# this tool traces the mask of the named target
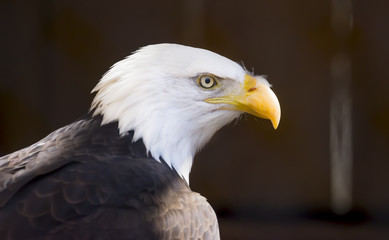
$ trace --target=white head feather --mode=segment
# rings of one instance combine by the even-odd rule
[[[118,120],[120,134],[124,134],[131,130],[134,131],[134,141],[142,139],[147,149],[158,162],[161,156],[167,164],[174,169],[189,183],[189,175],[195,153],[209,140],[216,131],[239,116],[241,112],[222,110],[216,110],[220,107],[203,101],[216,93],[212,91],[201,89],[196,83],[196,79],[200,74],[209,73],[225,79],[224,84],[241,84],[244,80],[246,72],[240,65],[222,56],[207,50],[174,44],[158,44],[144,47],[125,59],[115,64],[103,77],[93,90],[96,94],[91,107],[96,115],[100,113],[103,117],[103,124]]]

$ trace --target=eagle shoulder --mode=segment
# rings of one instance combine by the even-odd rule
[[[93,120],[89,119],[90,120],[81,120],[68,125],[55,131],[36,143],[30,146],[7,155],[0,158],[0,207],[4,206],[10,197],[22,186],[35,177],[47,173],[56,169],[70,161],[72,159],[59,157],[64,154],[63,153],[72,149],[79,143],[80,139],[80,130],[89,128],[87,126],[91,124]]]
[[[219,239],[219,234],[216,216],[206,199],[199,194],[192,192],[184,180],[162,160],[160,162],[148,156],[142,141],[132,142],[132,132],[125,136],[119,136],[116,124],[101,125],[101,120],[92,118],[76,122],[54,132],[34,145],[4,157],[0,159],[1,190],[0,197],[2,204],[0,214],[0,233],[8,239],[46,238],[61,239],[108,239],[112,236],[118,239]]]

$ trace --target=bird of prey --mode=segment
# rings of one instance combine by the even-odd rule
[[[244,113],[270,120],[276,129],[281,115],[279,101],[265,78],[254,75],[235,62],[210,51],[176,44],[165,43],[146,46],[113,65],[92,91],[95,95],[89,111],[83,118],[53,132],[35,144],[0,158],[0,239],[200,239],[220,239],[216,214],[204,197],[189,188],[189,175],[195,153],[206,144],[215,132]]]

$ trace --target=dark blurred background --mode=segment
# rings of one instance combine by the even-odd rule
[[[335,0],[312,1],[308,0],[294,1],[205,0],[61,1],[1,0],[0,5],[0,156],[34,143],[52,131],[73,121],[86,112],[92,99],[90,91],[108,68],[141,46],[164,42],[173,42],[209,49],[239,62],[243,61],[247,69],[254,69],[256,74],[266,74],[281,104],[282,116],[279,128],[274,132],[269,121],[259,120],[249,116],[244,120],[224,127],[196,157],[191,176],[191,188],[207,197],[219,216],[222,239],[389,239],[389,66],[389,1]]]

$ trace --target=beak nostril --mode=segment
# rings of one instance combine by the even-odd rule
[[[248,92],[251,92],[256,90],[256,87],[254,87],[250,89],[249,88]]]

